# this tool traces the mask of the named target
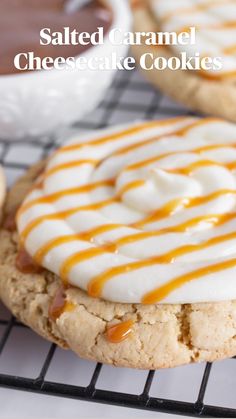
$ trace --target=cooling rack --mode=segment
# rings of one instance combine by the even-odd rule
[[[76,399],[116,405],[125,407],[197,417],[236,417],[236,400],[234,392],[236,385],[236,380],[234,371],[235,363],[233,359],[219,363],[181,367],[176,369],[159,371],[138,371],[116,368],[81,360],[69,352],[63,351],[48,343],[40,338],[10,315],[4,308],[0,308],[0,386],[5,388]],[[73,127],[77,132],[86,131],[120,123],[142,119],[160,119],[181,115],[192,114],[188,110],[174,103],[160,93],[156,91],[136,72],[119,71],[104,100],[94,112]],[[42,138],[25,138],[19,141],[10,141],[0,140],[0,159],[5,168],[10,185],[30,165],[47,155],[50,151],[59,145],[65,135],[60,135]],[[112,384],[107,385],[106,373],[112,377]],[[70,372],[69,381],[64,368],[65,363]],[[36,349],[27,353],[26,347]],[[35,365],[29,373],[29,364]],[[113,386],[118,383],[118,389]],[[63,362],[58,361],[62,356]]]

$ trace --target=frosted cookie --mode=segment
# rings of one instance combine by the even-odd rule
[[[199,53],[201,57],[220,57],[222,61],[222,69],[202,71],[176,70],[166,69],[161,71],[155,69],[143,72],[146,77],[166,94],[195,110],[236,121],[236,46],[235,42],[236,28],[235,20],[236,10],[236,2],[231,0],[182,0],[177,2],[173,0],[156,0],[140,1],[130,0],[133,6],[134,26],[134,31],[159,31],[180,33],[184,31],[188,31],[191,26],[196,28],[196,45],[174,46],[133,46],[134,54],[139,58],[145,53],[150,52],[156,58],[161,56],[167,59],[174,56],[178,57],[181,53],[186,52],[187,58]]]
[[[73,350],[82,357],[116,365],[140,368],[156,369],[205,360],[210,361],[236,355],[236,291],[234,282],[236,267],[235,245],[236,195],[236,126],[219,119],[200,119],[183,117],[164,121],[153,121],[109,129],[72,139],[53,154],[48,160],[31,169],[12,189],[6,202],[4,223],[1,230],[0,263],[0,291],[2,299],[18,318],[48,339]]]

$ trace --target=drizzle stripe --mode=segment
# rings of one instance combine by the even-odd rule
[[[62,198],[69,195],[78,194],[83,194],[94,190],[103,187],[113,187],[115,183],[114,179],[108,179],[106,180],[92,183],[73,188],[65,189],[61,191],[42,197],[31,200],[27,202],[21,206],[18,212],[18,216],[22,215],[25,211],[35,205],[42,204],[49,204],[55,202],[61,198]]]
[[[172,124],[186,120],[187,120],[187,117],[176,117],[171,120],[165,121],[151,121],[138,125],[134,127],[125,129],[121,131],[102,137],[90,141],[85,143],[76,144],[72,144],[67,146],[62,147],[55,153],[61,153],[76,150],[86,146],[94,146],[119,140],[129,135],[133,135],[146,130],[153,127],[159,127]]]
[[[115,202],[117,202],[117,198],[111,198],[111,199],[88,205],[78,207],[65,211],[57,213],[49,214],[44,215],[37,218],[28,224],[20,235],[22,243],[24,243],[28,236],[32,231],[35,228],[45,221],[52,220],[62,220],[80,211],[92,211],[103,208],[104,207],[110,205]]]
[[[70,272],[73,267],[77,264],[79,259],[80,263],[84,261],[86,261],[97,256],[99,256],[107,252],[106,251],[106,250],[101,248],[93,247],[95,248],[90,248],[79,252],[71,256],[64,261],[60,269],[60,277],[66,285],[67,283],[68,273]]]
[[[117,266],[109,269],[105,272],[97,276],[90,281],[88,285],[88,292],[90,296],[94,297],[98,297],[101,295],[104,285],[109,281],[116,276],[129,273],[144,267],[153,266],[160,263],[161,259],[160,256],[150,258],[146,259],[140,261],[132,262],[128,264]],[[179,277],[178,276],[177,283],[179,287],[184,283],[193,279],[201,277],[203,271],[203,275],[207,275],[213,266],[208,266],[204,268],[197,271],[196,277],[192,276],[195,272]],[[156,302],[153,297],[152,301],[148,293],[141,302],[150,304]],[[168,293],[174,290],[175,280],[169,282],[167,287]],[[222,271],[227,264],[223,263]],[[156,299],[156,289],[154,292]],[[236,257],[234,260],[236,266]],[[164,298],[162,294],[162,299]],[[218,266],[218,264],[214,266]]]
[[[124,227],[123,226],[118,224],[106,224],[108,225],[103,225],[81,233],[73,235],[61,236],[54,239],[46,243],[45,245],[38,249],[34,256],[34,260],[37,261],[38,264],[42,264],[44,258],[47,254],[48,252],[61,245],[67,243],[74,241],[82,240],[92,242],[96,236],[106,232],[120,228]]]
[[[72,169],[70,168],[80,167],[81,165],[85,165],[90,164],[88,165],[96,166],[99,161],[100,160],[90,159],[82,159],[84,160],[79,160],[71,161],[55,166],[45,172],[44,176],[44,180],[45,179],[54,174],[60,171],[67,170]]]
[[[219,263],[201,268],[197,270],[193,271],[181,276],[179,276],[170,281],[166,284],[148,293],[143,297],[142,302],[144,304],[154,304],[164,299],[165,298],[176,289],[180,287],[186,283],[200,278],[207,275],[210,275],[217,272],[235,267],[236,265],[236,258],[235,258]]]

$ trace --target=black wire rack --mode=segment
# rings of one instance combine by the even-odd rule
[[[218,406],[210,405],[204,402],[212,369],[212,364],[207,363],[203,371],[198,390],[194,401],[190,402],[166,397],[153,397],[150,393],[154,378],[158,372],[150,371],[145,374],[142,391],[136,394],[97,388],[97,383],[104,365],[97,363],[94,367],[89,384],[85,386],[74,385],[51,381],[46,377],[56,352],[56,346],[52,344],[43,360],[40,372],[36,378],[3,373],[0,362],[0,386],[6,388],[56,396],[96,402],[152,411],[198,417],[215,417],[236,418],[236,401],[235,408],[224,406],[219,399]],[[145,82],[138,73],[121,71],[115,79],[104,100],[100,105],[98,109],[81,122],[77,123],[73,128],[77,131],[83,131],[100,128],[116,123],[121,123],[141,119],[158,119],[182,115],[191,114],[190,112],[167,99]],[[55,135],[47,138],[27,138],[17,141],[0,140],[0,160],[5,167],[8,178],[11,184],[30,165],[39,159],[45,156],[63,140],[63,135]],[[0,325],[3,331],[0,343],[0,361],[8,346],[10,337],[14,330],[25,327],[12,317],[8,318],[2,317],[0,308]],[[234,374],[232,367],[228,373]]]

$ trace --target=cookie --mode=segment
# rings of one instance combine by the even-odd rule
[[[164,93],[193,110],[207,114],[225,118],[232,121],[236,121],[236,67],[235,50],[232,44],[235,37],[235,29],[232,20],[236,6],[231,2],[208,2],[204,0],[199,4],[187,6],[188,1],[177,2],[171,0],[165,1],[158,0],[140,1],[132,1],[134,21],[134,31],[141,31],[145,32],[154,31],[174,31],[178,32],[192,26],[196,27],[198,44],[194,48],[204,56],[222,57],[223,61],[223,70],[214,72],[210,71],[201,72],[189,70],[172,70],[168,68],[164,70],[141,70],[147,79]],[[134,45],[133,50],[138,62],[143,54],[149,53],[153,55],[152,63],[158,56],[167,59],[174,56],[178,56],[180,51],[172,47],[160,46]],[[194,56],[194,51],[188,46],[183,46],[181,51],[185,51],[190,56]]]
[[[135,165],[149,159],[146,171],[143,162],[141,174],[150,176],[148,189],[143,191],[145,202],[144,212],[152,203],[153,189],[162,186],[170,199],[177,187],[179,194],[192,193],[194,205],[198,207],[194,194],[199,195],[199,184],[206,204],[205,182],[201,180],[206,176],[208,186],[216,188],[218,196],[212,195],[210,208],[205,208],[205,215],[212,209],[231,214],[234,204],[234,167],[229,163],[235,160],[235,125],[219,120],[211,119],[178,118],[171,121],[142,123],[96,133],[90,138],[74,138],[45,162],[40,163],[19,180],[9,193],[5,205],[4,221],[0,234],[0,292],[2,299],[15,316],[45,338],[65,348],[70,348],[81,357],[119,366],[148,369],[166,368],[194,362],[222,359],[236,355],[236,299],[227,298],[227,291],[233,296],[234,289],[231,282],[234,250],[227,245],[235,238],[226,236],[233,233],[233,225],[226,223],[234,221],[221,218],[220,231],[221,239],[216,242],[207,243],[207,250],[196,248],[191,253],[200,264],[208,267],[208,273],[202,271],[196,280],[190,279],[191,284],[196,283],[196,288],[185,288],[185,283],[178,284],[179,296],[175,293],[176,288],[160,301],[148,304],[143,301],[131,281],[124,284],[114,282],[109,291],[98,296],[92,296],[85,280],[88,273],[84,268],[82,280],[77,271],[74,279],[67,268],[67,278],[61,276],[58,261],[72,251],[78,255],[78,248],[71,249],[64,230],[65,244],[62,254],[45,252],[40,264],[34,256],[42,242],[51,243],[66,225],[55,224],[54,237],[47,241],[55,219],[55,202],[60,203],[60,220],[65,221],[64,214],[73,206],[77,208],[76,196],[71,201],[71,194],[79,194],[79,203],[84,209],[74,218],[68,218],[70,229],[77,229],[77,239],[87,242],[83,263],[94,245],[109,253],[109,263],[114,263],[114,249],[110,240],[91,240],[92,214],[97,217],[98,201],[107,191],[114,193],[114,183],[105,186],[106,190],[89,196],[97,201],[93,209],[86,207],[83,194],[88,193],[88,173],[92,182],[102,182],[101,173],[109,174],[115,167],[119,174],[115,191],[122,206],[143,205],[136,194],[122,201],[120,177],[124,169],[115,165],[112,156],[122,156],[122,166],[126,160],[125,153],[129,154],[128,163]],[[208,219],[208,225],[202,224],[200,232],[194,228],[192,235],[194,243],[198,234],[216,234],[216,216]],[[31,234],[37,232],[38,221],[47,208],[46,224],[40,238]],[[101,270],[100,252],[89,258],[90,269],[97,271]],[[177,215],[185,211],[185,201],[166,218],[172,223]],[[87,156],[93,159],[93,147],[100,160],[96,162],[99,178],[94,178],[94,168]],[[182,173],[168,172],[169,168],[161,165],[161,159],[173,169],[178,160]],[[168,245],[175,246],[175,232],[172,230],[172,242],[163,241],[162,247],[155,250],[160,252]],[[228,272],[223,264],[218,275],[219,251],[223,258],[222,263],[231,262]],[[145,293],[151,271],[147,270],[141,291]],[[190,177],[183,165],[189,158],[192,164]],[[176,256],[183,257],[182,267],[186,268],[186,257],[190,249],[185,247],[185,254]],[[185,240],[190,236],[182,230],[177,240]],[[67,183],[79,181],[85,184],[66,188]],[[152,248],[146,245],[139,248],[140,252],[151,252]],[[205,298],[209,295],[208,290],[216,301],[204,302]],[[154,189],[159,200],[164,199],[161,190]],[[113,206],[113,226],[119,215]],[[179,269],[178,262],[174,261],[172,274]],[[168,298],[172,301],[181,298],[183,303],[168,303]],[[225,284],[217,290],[216,283],[222,280]],[[89,192],[94,191],[94,183],[89,182]],[[14,223],[17,207],[17,229]],[[153,172],[158,160],[158,172]],[[29,235],[30,241],[25,237],[26,228]],[[159,154],[163,146],[165,156]],[[138,270],[134,276],[138,284]],[[224,296],[224,301],[220,301],[219,296]],[[79,228],[86,232],[81,235]],[[163,178],[163,170],[168,176]],[[173,178],[175,188],[171,187]],[[105,211],[106,218],[111,215]],[[140,147],[141,153],[135,154]],[[81,164],[85,170],[81,173]],[[230,231],[224,231],[225,225]],[[133,302],[124,302],[126,298]],[[122,211],[123,224],[125,217]],[[227,183],[228,191],[223,183]],[[126,186],[127,198],[129,194]]]

